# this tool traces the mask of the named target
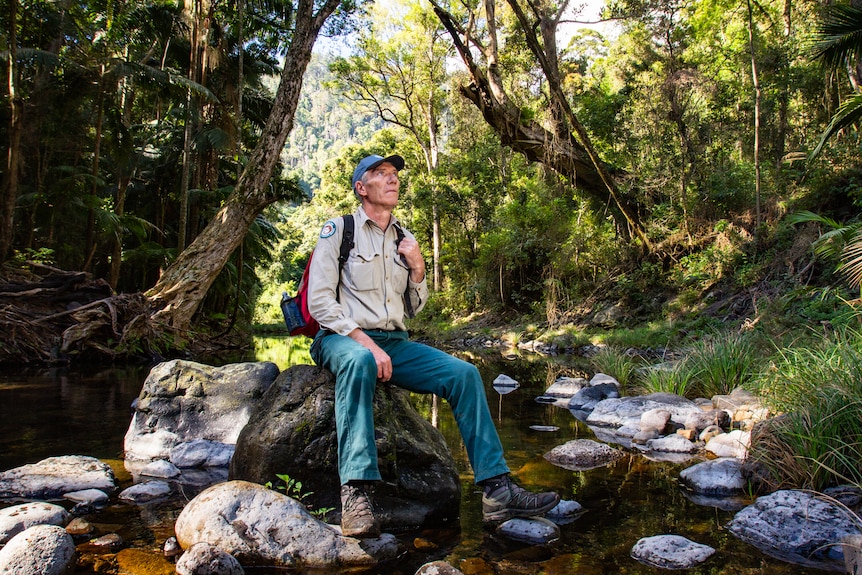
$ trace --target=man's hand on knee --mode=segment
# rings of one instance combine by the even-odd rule
[[[390,356],[381,348],[361,329],[358,328],[347,334],[353,339],[371,352],[375,360],[377,367],[377,379],[384,382],[390,381],[392,374],[392,362]]]

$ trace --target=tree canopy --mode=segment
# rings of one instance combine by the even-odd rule
[[[604,28],[585,28],[579,6],[565,0],[489,0],[473,3],[420,0],[361,3],[333,0],[230,4],[141,0],[115,5],[12,1],[2,18],[6,77],[2,132],[6,154],[0,198],[0,255],[9,269],[28,261],[102,278],[118,293],[147,293],[154,320],[177,345],[194,330],[218,332],[274,315],[255,305],[293,286],[323,220],[353,207],[347,179],[358,157],[397,150],[408,159],[400,217],[416,232],[434,269],[435,297],[427,315],[448,317],[486,311],[531,315],[551,326],[583,320],[604,304],[625,305],[632,321],[689,310],[705,295],[811,281],[811,239],[787,214],[808,209],[836,222],[851,222],[858,215],[860,156],[853,110],[858,100],[858,56],[845,31],[859,25],[857,12],[806,0],[738,3],[614,0],[603,6]],[[320,34],[328,38],[327,49],[312,53]]]

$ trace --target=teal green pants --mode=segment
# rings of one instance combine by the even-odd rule
[[[489,410],[481,377],[475,366],[432,347],[408,340],[407,332],[372,331],[365,332],[391,357],[393,368],[390,383],[415,393],[435,394],[447,400],[451,407],[467,451],[476,482],[509,472],[503,456],[503,449]],[[335,376],[335,413],[337,430],[339,473],[342,484],[352,480],[381,480],[378,467],[372,406],[377,379],[377,365],[370,351],[350,338],[322,330],[316,337],[311,347],[311,355],[317,365],[330,370]]]

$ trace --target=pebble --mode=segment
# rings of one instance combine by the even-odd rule
[[[582,515],[585,511],[582,505],[576,501],[568,500],[561,500],[556,506],[546,513],[545,517],[558,525],[564,525],[572,522]]]
[[[682,483],[697,493],[714,496],[743,495],[747,484],[742,474],[742,461],[735,458],[720,458],[702,462],[682,470],[679,476]]]
[[[176,563],[176,575],[244,575],[244,570],[236,558],[215,546],[204,542],[200,542],[191,546]]]
[[[503,374],[500,374],[494,379],[493,384],[494,386],[507,387],[519,387],[519,382],[508,376]]]
[[[177,540],[175,536],[172,536],[167,538],[163,545],[163,553],[166,558],[171,559],[181,555],[183,551]]]
[[[415,575],[464,575],[463,572],[442,561],[434,561],[423,565],[416,571]]]
[[[723,433],[712,438],[706,444],[706,449],[719,457],[735,457],[741,459],[745,459],[751,442],[751,432],[738,430],[734,430],[729,433]]]
[[[66,532],[75,537],[80,537],[87,536],[94,532],[95,529],[91,523],[85,519],[80,517],[75,517],[66,527]]]
[[[424,551],[435,550],[439,548],[437,544],[424,538],[418,537],[414,539],[413,544],[414,548],[420,551]]]
[[[181,472],[177,466],[170,462],[165,460],[156,460],[145,465],[141,471],[141,475],[162,478],[172,478],[181,474]]]
[[[546,460],[559,467],[574,471],[583,471],[608,465],[626,456],[624,452],[606,444],[587,439],[576,439],[556,447],[543,456]]]
[[[88,543],[96,549],[98,549],[114,551],[120,549],[124,543],[122,537],[115,533],[111,533],[93,540]]]

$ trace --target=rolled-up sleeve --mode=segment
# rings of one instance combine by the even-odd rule
[[[412,310],[412,315],[404,313],[412,318],[416,316],[424,307],[427,301],[428,297],[427,283],[423,278],[423,281],[419,283],[414,283],[413,281],[409,281],[408,288],[406,296],[410,298]]]
[[[323,328],[328,329],[341,335],[346,335],[360,326],[346,312],[344,307],[338,301],[337,292],[339,284],[340,272],[338,259],[343,231],[343,223],[342,218],[327,221],[322,230],[313,254],[309,272],[308,287],[308,304],[309,312]],[[335,226],[334,233],[329,233],[329,226]]]

